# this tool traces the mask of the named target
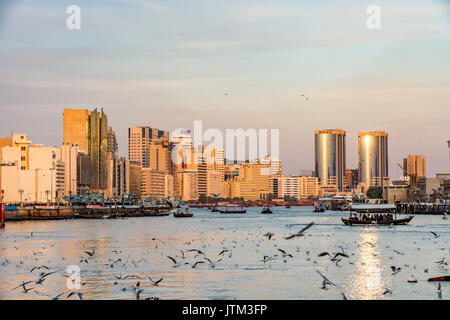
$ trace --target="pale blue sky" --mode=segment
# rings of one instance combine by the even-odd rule
[[[357,131],[384,130],[389,133],[390,175],[396,179],[401,173],[395,164],[410,153],[426,154],[428,175],[450,171],[446,142],[450,137],[450,1],[386,1],[188,0],[149,1],[145,0],[66,0],[2,1],[0,8],[0,136],[6,136],[12,131],[28,133],[33,142],[59,146],[62,140],[62,108],[67,107],[103,107],[118,136],[121,155],[127,155],[127,127],[148,124],[161,129],[192,128],[194,120],[202,120],[206,128],[280,128],[281,155],[286,173],[295,173],[303,169],[312,169],[314,157],[313,129],[341,128],[347,131],[347,168],[357,168]],[[82,15],[82,30],[71,31],[66,28],[66,7],[72,4],[80,5]],[[367,30],[366,25],[366,8],[373,3],[381,7],[381,30]],[[301,97],[302,92],[309,95],[311,100],[306,101]]]

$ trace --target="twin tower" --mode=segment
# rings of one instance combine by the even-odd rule
[[[319,179],[319,184],[324,188],[336,189],[343,192],[346,188],[346,131],[338,129],[315,130],[315,174]],[[363,132],[358,133],[358,182],[363,183],[367,186],[380,186],[384,177],[388,177],[388,133],[381,131]]]

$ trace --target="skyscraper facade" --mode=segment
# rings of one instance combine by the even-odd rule
[[[323,187],[333,187],[340,191],[344,190],[345,184],[346,162],[346,131],[339,129],[327,129],[323,130],[315,130],[315,174],[319,179],[319,184]]]
[[[151,168],[151,163],[152,153],[151,146],[152,142],[158,141],[167,145],[169,140],[169,135],[168,131],[164,131],[146,126],[137,126],[139,127],[129,128],[128,140],[129,152],[129,160],[140,163],[142,168]],[[153,169],[158,170],[155,166]]]
[[[84,109],[64,109],[63,116],[63,143],[70,143],[74,145],[78,145],[81,151],[86,153],[89,157],[90,164],[89,169],[89,182],[90,188],[94,191],[101,192],[107,189],[108,184],[107,167],[108,137],[108,122],[107,117],[103,110],[97,111],[97,108],[92,111]]]
[[[359,181],[366,184],[366,186],[381,186],[383,177],[389,177],[388,170],[388,133],[381,131],[376,131],[374,132],[362,132],[358,133],[358,159]]]

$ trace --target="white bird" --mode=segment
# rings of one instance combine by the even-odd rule
[[[163,279],[164,278],[158,279],[160,280],[155,281],[150,278],[150,276],[147,276],[147,279],[151,282],[152,282],[154,286],[158,286],[158,285]]]

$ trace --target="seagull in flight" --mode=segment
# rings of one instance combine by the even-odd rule
[[[333,262],[338,260],[337,258],[340,256],[348,258],[350,257],[346,254],[341,252],[334,253],[334,255],[329,255],[331,254],[327,252],[323,252],[319,254],[318,257],[322,257],[328,255],[330,257],[330,261],[334,261]]]
[[[158,285],[163,279],[164,278],[158,279],[160,280],[155,281],[150,278],[150,276],[147,276],[147,278],[154,286],[158,286]]]
[[[267,233],[262,236],[264,236],[268,238],[268,240],[272,240],[270,239],[275,235],[273,233],[269,232],[267,232]]]
[[[436,233],[432,231],[429,232],[435,237],[433,238],[439,238],[439,235]]]
[[[295,234],[291,235],[287,237],[285,237],[286,240],[293,239],[291,238],[303,236],[305,235],[303,233],[307,230],[314,225],[314,222],[312,222],[306,226],[301,230]]]
[[[34,281],[26,281],[28,282],[23,282],[16,287],[10,290],[12,291],[20,287],[22,287],[23,291],[23,293],[26,293],[31,290],[35,288],[34,287],[30,288],[26,288],[26,285],[33,282]]]
[[[327,277],[323,275],[320,271],[316,270],[316,271],[323,279],[322,285],[322,289],[326,289],[326,285],[328,284],[329,285],[333,285],[331,286],[337,287],[337,285],[330,281]]]
[[[284,257],[288,256],[292,258],[293,256],[285,251],[281,249],[278,248],[277,250],[281,252],[283,257]]]
[[[48,270],[50,269],[46,266],[40,266],[38,267],[33,267],[30,271],[31,274],[34,270],[38,269],[39,270],[42,268],[44,268]]]
[[[173,257],[167,256],[167,258],[168,258],[174,263],[173,267],[175,268],[180,266],[180,265]]]
[[[76,294],[79,300],[83,300],[82,297],[82,293],[81,293],[78,291],[74,291],[70,292],[67,296],[67,298],[71,297],[72,295]]]

